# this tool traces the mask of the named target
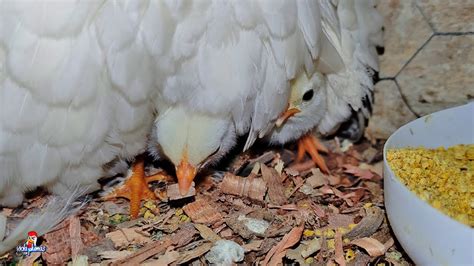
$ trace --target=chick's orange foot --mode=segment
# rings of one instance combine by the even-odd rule
[[[319,153],[319,151],[327,153],[328,151],[326,147],[314,136],[310,134],[305,134],[298,142],[298,151],[296,161],[299,162],[303,160],[305,153],[308,153],[315,164],[325,173],[329,173],[329,170],[327,166],[323,157]]]
[[[126,198],[130,200],[130,217],[133,219],[137,218],[139,213],[141,201],[144,200],[156,200],[157,198],[154,192],[148,187],[148,183],[155,181],[167,180],[168,176],[164,174],[160,173],[153,175],[149,176],[145,176],[144,164],[144,160],[142,158],[138,158],[136,162],[134,163],[130,172],[124,184],[120,187],[114,190],[109,194],[104,197],[105,200],[109,200],[113,198]]]

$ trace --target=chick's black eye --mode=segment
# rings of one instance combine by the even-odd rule
[[[303,96],[303,101],[309,101],[313,98],[314,92],[314,90],[312,89],[307,91],[306,91]]]

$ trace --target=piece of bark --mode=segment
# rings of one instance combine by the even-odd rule
[[[263,242],[263,240],[253,240],[248,243],[242,246],[246,252],[255,251],[259,250],[260,247]]]
[[[327,228],[332,229],[336,229],[340,227],[347,227],[351,224],[354,223],[354,215],[338,214],[329,214],[328,216],[328,220],[329,226],[328,224]]]
[[[187,223],[182,225],[181,225],[179,230],[176,234],[172,235],[172,237],[173,245],[177,247],[181,247],[188,244],[189,243],[193,240],[195,235],[199,233],[198,232],[195,228],[192,223]]]
[[[247,197],[259,201],[263,201],[267,188],[266,183],[263,179],[259,178],[252,178],[250,177],[246,178],[234,175],[230,173],[226,173],[222,182],[220,186],[221,191],[224,193],[243,197]]]
[[[254,159],[249,160],[245,165],[245,167],[239,167],[241,168],[236,171],[232,171],[235,173],[239,175],[246,176],[254,169],[256,165],[263,164],[267,163],[273,160],[275,156],[275,152],[273,151],[269,151]]]
[[[270,202],[270,203],[278,205],[284,205],[287,201],[287,199],[285,195],[285,190],[279,179],[278,173],[277,173],[275,169],[267,167],[266,165],[262,164],[261,167],[261,171],[263,180],[265,181],[268,187],[268,195]]]
[[[172,240],[168,237],[161,241],[150,243],[145,246],[132,254],[127,256],[126,257],[112,263],[111,266],[126,265],[136,265],[150,257],[163,252],[170,246],[172,245]]]
[[[352,240],[358,238],[368,237],[375,233],[382,223],[384,218],[384,212],[378,207],[374,206],[366,209],[367,215],[350,231],[343,236]]]
[[[287,252],[286,257],[295,260],[301,264],[299,265],[308,265],[305,261],[306,258],[320,250],[322,245],[322,239],[316,237],[309,241],[301,241],[299,245],[295,249],[291,249]]]
[[[44,238],[46,241],[45,245],[47,248],[46,252],[43,253],[43,257],[49,265],[62,265],[71,258],[71,252],[69,226],[69,220],[65,220],[52,231],[44,235]]]
[[[232,229],[232,231],[239,235],[243,238],[245,239],[249,239],[253,237],[256,234],[252,232],[244,225],[244,223],[238,220],[237,217],[231,217],[226,219],[226,223],[228,227]]]
[[[234,233],[233,232],[230,228],[228,228],[226,229],[221,231],[219,234],[220,237],[224,238],[228,239],[226,238],[230,238],[232,237]]]
[[[306,183],[312,187],[313,188],[318,188],[324,185],[330,184],[329,183],[328,176],[321,172],[319,168],[313,168],[312,171],[312,175],[307,178],[306,179]]]
[[[194,236],[197,232],[191,224],[186,224],[181,227],[181,229],[175,234],[167,237],[161,241],[153,242],[146,245],[137,251],[130,255],[126,257],[111,264],[111,266],[126,265],[137,265],[150,257],[160,253],[164,252],[172,245],[176,246],[176,248],[181,247],[189,243],[193,240]]]
[[[84,247],[84,243],[82,242],[81,235],[81,227],[80,220],[78,217],[74,216],[69,219],[69,231],[70,237],[71,253],[71,257],[73,258],[77,256],[81,255],[82,250]]]
[[[106,234],[106,237],[110,239],[114,244],[116,248],[126,247],[127,246],[131,244],[146,244],[152,242],[152,240],[148,237],[144,235],[144,232],[137,228],[123,228],[111,232]]]
[[[167,195],[169,200],[177,200],[194,196],[196,195],[195,183],[193,181],[187,194],[183,196],[181,194],[179,191],[179,187],[177,183],[176,184],[172,184],[167,186]]]
[[[98,252],[98,255],[103,259],[106,261],[111,262],[113,262],[117,260],[122,259],[132,254],[132,252],[127,250],[115,251],[117,250],[107,250],[109,251],[104,251]]]
[[[286,204],[282,206],[270,204],[268,204],[267,207],[271,209],[278,209],[290,211],[294,211],[299,210],[298,206],[295,204]]]
[[[216,208],[209,203],[209,201],[203,199],[199,199],[194,202],[188,204],[183,207],[184,212],[190,217],[193,222],[198,223],[211,224],[216,222],[222,220],[222,215],[218,212]]]
[[[351,261],[349,265],[354,266],[360,266],[367,265],[371,265],[370,263],[372,260],[372,258],[368,255],[362,251],[357,250],[355,253],[355,259],[352,261]]]
[[[343,248],[342,233],[341,235],[340,231],[336,231],[335,238],[335,261],[341,266],[345,266],[346,264],[346,262],[344,256]]]
[[[189,261],[201,256],[209,251],[213,245],[212,243],[205,243],[193,249],[187,251],[181,252],[180,253],[179,257],[176,262],[178,264],[183,264]]]

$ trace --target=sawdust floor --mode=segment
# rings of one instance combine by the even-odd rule
[[[239,265],[275,265],[279,263],[306,265],[408,265],[413,264],[398,244],[389,226],[384,207],[382,173],[382,143],[371,144],[367,140],[355,145],[339,142],[337,138],[323,142],[331,151],[324,156],[331,174],[322,173],[309,158],[300,163],[294,162],[296,146],[291,145],[285,148],[257,148],[227,160],[225,167],[198,177],[195,196],[180,199],[172,189],[174,181],[152,183],[151,187],[161,200],[144,202],[138,219],[130,220],[128,200],[103,201],[98,194],[92,197],[80,213],[65,220],[53,231],[41,237],[40,242],[48,247],[45,254],[36,253],[28,257],[22,257],[13,250],[0,259],[0,264],[73,265],[170,265],[182,264],[193,265],[222,264],[235,262]],[[35,193],[22,208],[2,210],[12,218],[22,219],[31,211],[44,205],[49,197],[43,193]],[[146,171],[153,173],[160,170],[150,166]]]

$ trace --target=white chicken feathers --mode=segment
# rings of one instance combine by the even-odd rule
[[[0,170],[0,206],[14,206],[21,202],[25,191],[43,186],[56,193],[63,194],[68,192],[70,187],[82,185],[94,190],[98,187],[96,180],[107,173],[103,166],[118,159],[131,158],[145,149],[147,136],[152,130],[155,112],[159,115],[178,110],[227,119],[232,130],[222,131],[231,134],[222,155],[235,143],[235,135],[249,134],[246,148],[268,133],[287,104],[289,93],[289,81],[304,71],[311,73],[316,70],[336,75],[349,63],[343,58],[360,55],[362,61],[371,52],[363,42],[364,38],[370,38],[372,31],[356,24],[364,22],[353,19],[366,11],[355,1],[338,1],[284,0],[186,1],[44,1],[28,2],[8,0],[0,1]],[[342,106],[361,107],[360,98],[365,92],[343,92],[334,90],[328,93],[328,110],[320,125],[321,131],[328,130],[340,121],[351,110]],[[373,67],[375,63],[369,58],[367,64]],[[339,45],[330,42],[338,39],[342,40]],[[202,154],[203,160],[211,154]],[[211,157],[216,160],[221,156]]]
[[[336,88],[328,91],[328,112],[319,126],[321,132],[328,132],[351,111],[344,103],[348,103],[355,109],[361,108],[361,97],[368,92],[359,89],[338,89],[350,84],[354,80],[338,71],[345,65],[362,63],[376,69],[373,52],[368,44],[374,27],[367,27],[373,16],[361,3],[366,1],[337,1],[337,7],[329,1],[177,1],[33,2],[2,1],[0,11],[0,97],[1,104],[0,145],[0,165],[4,173],[0,181],[0,203],[10,205],[18,204],[22,199],[14,196],[25,190],[46,184],[51,189],[65,190],[61,186],[76,183],[92,184],[103,173],[102,166],[118,157],[127,158],[135,155],[144,148],[144,138],[152,125],[152,100],[156,109],[162,111],[180,105],[192,112],[231,117],[237,135],[249,134],[246,149],[259,137],[263,137],[272,127],[273,123],[286,105],[289,93],[289,81],[302,71],[312,72],[317,68],[328,73],[328,85]]]
[[[14,206],[22,201],[24,191],[43,185],[58,193],[66,193],[68,185],[85,184],[93,190],[98,188],[97,179],[105,174],[101,166],[118,158],[129,158],[144,149],[146,135],[150,130],[152,119],[152,103],[149,99],[154,91],[154,71],[139,30],[140,23],[144,18],[143,7],[137,2],[100,2],[96,1],[74,2],[40,1],[35,2],[3,1],[0,5],[0,114],[0,168],[2,172],[0,179],[0,205]]]

